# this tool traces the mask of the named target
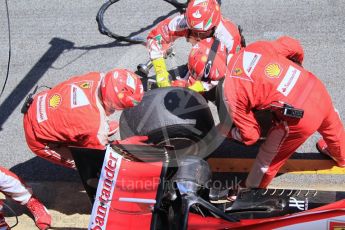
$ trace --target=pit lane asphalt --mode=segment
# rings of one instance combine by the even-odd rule
[[[24,138],[20,109],[26,95],[33,89],[35,84],[53,86],[71,76],[93,71],[106,71],[115,67],[124,67],[134,70],[137,64],[145,62],[148,58],[147,50],[141,45],[131,45],[117,42],[100,34],[97,29],[95,16],[103,1],[69,1],[65,0],[51,1],[34,0],[30,1],[9,1],[9,10],[11,23],[12,51],[10,74],[4,94],[0,99],[0,154],[2,158],[1,165],[12,170],[29,182],[61,181],[79,183],[78,173],[52,165],[34,156],[27,147]],[[324,0],[316,1],[297,0],[287,1],[279,0],[257,1],[252,0],[242,1],[223,1],[222,10],[224,15],[243,27],[247,43],[264,39],[273,39],[281,35],[290,35],[300,40],[305,50],[305,58],[304,67],[316,74],[326,85],[343,120],[345,112],[345,82],[343,78],[345,54],[345,31],[343,14],[345,7],[343,0],[328,1]],[[140,36],[145,37],[148,31],[164,16],[176,13],[175,8],[161,0],[140,1],[136,0],[121,0],[112,7],[105,16],[106,26],[124,35],[138,31]],[[3,84],[7,65],[8,35],[5,5],[3,1],[0,5],[0,84]],[[344,176],[322,175],[322,183],[315,177],[298,175],[284,178],[280,181],[302,185],[317,182],[322,187],[332,184],[344,184],[345,180]],[[169,60],[169,66],[184,64],[190,47],[181,38],[175,47],[176,58]],[[316,152],[314,145],[319,135],[313,135],[297,152]]]

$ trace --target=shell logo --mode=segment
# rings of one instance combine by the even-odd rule
[[[205,63],[207,60],[207,56],[203,55],[205,56],[202,56],[201,61]]]
[[[278,78],[280,76],[281,70],[280,66],[277,64],[270,64],[268,65],[267,65],[265,69],[265,73],[268,77],[273,78]]]
[[[124,94],[122,93],[118,93],[118,95],[117,95],[119,99],[123,99],[124,98]]]
[[[58,107],[61,103],[62,99],[60,95],[56,94],[54,94],[49,100],[49,107],[54,108],[54,109]]]

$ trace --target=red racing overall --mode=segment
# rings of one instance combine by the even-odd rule
[[[50,90],[41,92],[35,96],[34,100],[28,111],[24,116],[24,127],[27,143],[30,149],[37,155],[55,163],[71,168],[75,167],[70,151],[66,146],[73,146],[98,149],[105,149],[105,146],[108,142],[108,135],[109,129],[107,116],[99,98],[100,83],[102,78],[101,74],[97,72],[93,72],[82,76],[77,76],[61,83]]]
[[[173,17],[175,18],[169,18],[159,23],[157,27],[150,32],[147,38],[147,45],[150,54],[150,58],[153,59],[163,57],[167,49],[169,49],[172,44],[175,40],[179,38],[184,37],[188,38],[190,35],[190,29],[188,28],[184,14]],[[237,27],[237,26],[225,18],[221,17],[220,21],[218,25],[215,30],[214,37],[218,38],[227,48],[229,53],[234,53],[241,48],[241,36]]]
[[[262,41],[253,43],[231,58],[224,84],[224,99],[236,128],[232,130],[231,137],[248,145],[254,144],[260,138],[260,128],[254,116],[253,110],[269,109],[274,104],[287,103],[296,108],[304,110],[304,115],[301,119],[278,116],[278,121],[270,130],[266,140],[260,147],[258,155],[246,181],[246,187],[267,187],[285,161],[316,131],[320,133],[326,142],[331,156],[338,162],[345,162],[345,136],[344,127],[328,93],[324,85],[319,79],[296,63],[303,63],[303,51],[298,42],[288,37],[282,37],[276,41],[270,42]]]

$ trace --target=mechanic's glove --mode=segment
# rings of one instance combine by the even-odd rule
[[[129,137],[123,140],[117,140],[113,142],[114,144],[129,145],[146,145],[148,144],[144,142],[148,140],[148,136],[131,136],[133,137]]]
[[[206,91],[204,86],[202,82],[200,81],[195,81],[192,85],[188,87],[190,89],[196,92],[201,93]]]
[[[152,60],[152,62],[154,69],[156,73],[156,80],[158,87],[167,87],[171,86],[169,78],[169,74],[166,68],[166,66],[165,61],[163,57],[160,58]]]
[[[188,82],[186,80],[178,79],[176,80],[175,80],[171,82],[171,86],[176,87],[187,87]]]

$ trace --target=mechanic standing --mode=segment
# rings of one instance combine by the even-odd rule
[[[105,146],[109,141],[108,137],[116,132],[119,124],[115,121],[110,122],[108,116],[116,111],[134,106],[140,102],[143,96],[143,87],[140,79],[137,75],[130,71],[125,69],[114,69],[105,74],[97,72],[93,72],[80,76],[76,76],[59,84],[50,90],[42,91],[26,102],[27,107],[27,111],[24,111],[24,129],[27,143],[30,149],[37,155],[51,162],[70,168],[75,168],[75,164],[70,151],[68,147],[71,146],[98,149],[105,149]],[[147,137],[131,137],[117,143],[130,143],[134,144],[138,142],[147,140]]]
[[[190,0],[184,14],[178,15],[172,18],[167,18],[157,25],[149,34],[147,38],[147,45],[152,63],[156,73],[156,79],[158,87],[166,87],[171,85],[169,78],[169,74],[166,67],[164,56],[175,40],[181,37],[186,37],[187,41],[192,43],[193,45],[202,39],[209,37],[215,37],[221,40],[225,45],[228,52],[233,53],[238,52],[245,43],[244,39],[241,35],[238,27],[233,23],[223,17],[220,10],[220,7],[216,0]],[[194,83],[193,81],[192,89],[199,92],[204,90],[204,88],[200,82]],[[176,81],[178,86],[179,81]]]
[[[221,49],[220,41],[216,39],[205,39],[193,47],[189,59],[189,66],[196,79],[212,80],[216,78],[215,73],[227,64],[227,70],[223,86],[224,100],[234,125],[229,132],[224,132],[229,137],[250,146],[260,138],[260,128],[254,116],[254,110],[271,110],[274,116],[274,124],[270,130],[264,143],[261,145],[253,166],[245,182],[246,187],[255,188],[266,188],[285,162],[316,130],[323,136],[316,144],[318,150],[334,159],[338,166],[345,167],[345,131],[339,115],[333,104],[330,96],[322,82],[315,75],[301,67],[304,55],[303,49],[298,41],[286,36],[273,41],[259,41],[251,44],[236,54],[227,56]],[[207,53],[207,49],[212,51]]]
[[[51,217],[46,208],[37,198],[33,196],[32,191],[19,177],[10,171],[5,168],[0,167],[0,191],[22,205],[24,205],[27,207],[34,217],[35,223],[38,228],[42,230],[48,229],[51,225]],[[10,229],[6,222],[1,211],[2,207],[0,207],[0,229]]]

